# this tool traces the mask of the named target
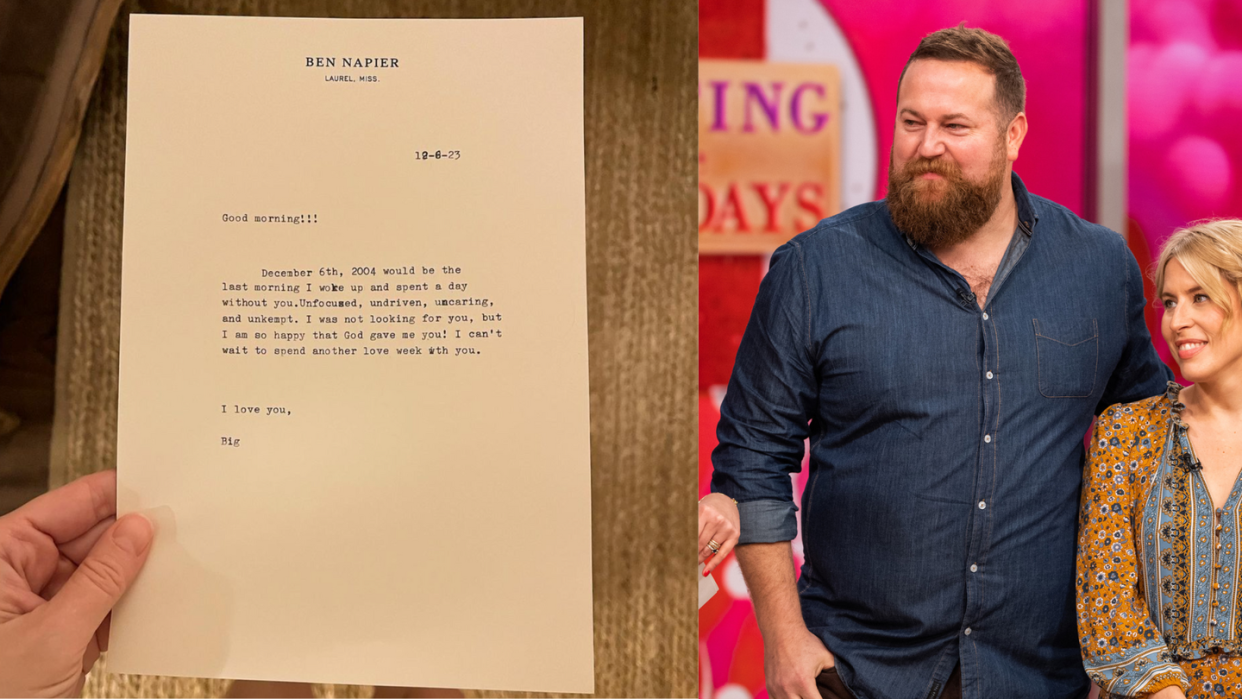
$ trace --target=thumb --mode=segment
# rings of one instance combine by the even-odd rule
[[[146,559],[153,536],[153,527],[146,518],[138,514],[130,514],[120,519],[106,531],[62,588],[47,605],[47,611],[74,635],[87,639],[94,634],[116,603],[133,582]]]

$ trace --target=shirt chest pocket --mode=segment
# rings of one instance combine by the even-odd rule
[[[1096,319],[1078,318],[1074,319],[1033,319],[1036,353],[1038,368],[1038,387],[1041,394],[1049,398],[1081,398],[1091,396],[1095,386],[1098,358],[1098,329]]]

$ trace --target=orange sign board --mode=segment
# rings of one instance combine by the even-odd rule
[[[840,97],[838,73],[834,66],[727,60],[701,60],[699,64],[699,178],[698,201],[699,249],[701,254],[766,254],[840,208]]]

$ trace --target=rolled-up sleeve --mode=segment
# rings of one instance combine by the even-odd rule
[[[812,317],[807,272],[800,244],[791,241],[776,251],[760,288],[740,346],[723,403],[717,430],[718,444],[712,454],[713,468],[712,489],[738,500],[741,532],[739,544],[764,543],[792,540],[798,533],[790,474],[800,470],[818,386],[810,339]]]

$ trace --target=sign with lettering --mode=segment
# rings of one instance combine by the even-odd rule
[[[699,177],[698,205],[699,249],[701,254],[765,254],[840,209],[839,82],[835,66],[728,60],[701,60],[699,64]]]

